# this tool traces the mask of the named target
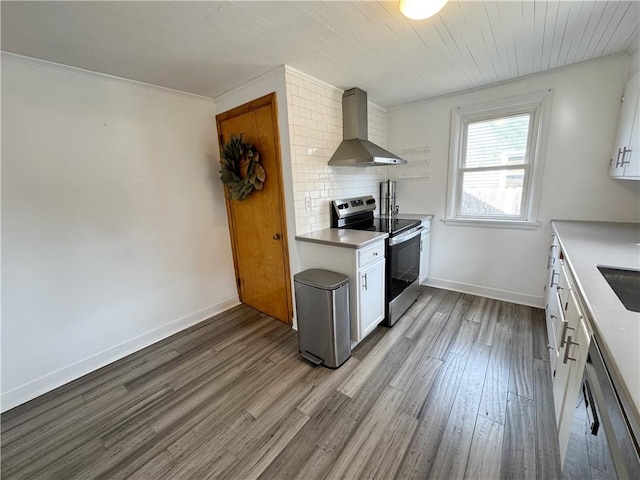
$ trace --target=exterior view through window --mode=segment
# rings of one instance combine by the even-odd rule
[[[504,226],[512,228],[535,228],[540,225],[537,218],[543,167],[543,154],[547,134],[552,92],[547,90],[487,103],[453,108],[451,120],[451,136],[446,223],[467,225],[475,223],[482,225]]]
[[[531,115],[527,114],[470,122],[466,124],[464,156],[460,170],[462,177],[458,215],[475,217],[494,216],[522,217],[523,190],[529,169],[527,149],[531,119]]]

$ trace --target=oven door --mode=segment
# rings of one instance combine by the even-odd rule
[[[617,395],[611,381],[596,341],[592,336],[580,393],[574,414],[571,434],[563,466],[563,477],[587,479],[592,478],[617,478],[621,479],[640,478],[640,460],[637,441],[628,424],[626,415],[618,401]]]
[[[419,226],[395,237],[391,237],[388,242],[386,273],[386,292],[387,308],[386,323],[389,327],[394,324],[397,320],[415,300],[420,292],[417,281],[419,276],[420,258],[420,239],[423,228]]]

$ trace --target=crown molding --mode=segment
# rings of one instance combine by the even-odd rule
[[[325,88],[336,92],[342,94],[344,93],[344,89],[342,89],[303,72],[290,66],[285,64],[284,66],[285,72],[303,79],[317,84]]]
[[[139,87],[154,89],[186,97],[202,99],[213,102],[213,98],[205,96],[157,85],[117,76],[94,71],[72,66],[4,51],[0,51],[0,57],[3,62],[8,60],[17,62],[71,73],[79,75],[83,75],[100,79],[133,85]]]

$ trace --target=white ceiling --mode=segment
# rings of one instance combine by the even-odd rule
[[[369,100],[387,107],[518,77],[637,48],[640,19],[640,1],[520,1],[450,1],[438,15],[425,21],[409,21],[399,13],[396,2],[357,1],[353,2],[280,1],[230,2],[1,2],[1,42],[2,50],[177,89],[214,98],[284,63],[342,89],[356,86],[369,92]]]

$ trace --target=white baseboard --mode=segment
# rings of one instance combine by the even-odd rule
[[[239,304],[239,299],[236,295],[196,312],[166,324],[78,362],[48,374],[1,394],[0,399],[0,411],[3,412],[22,404],[54,389],[81,377],[139,350],[192,326]]]
[[[430,277],[423,284],[424,285],[469,294],[475,295],[537,308],[544,308],[544,300],[542,296],[536,296],[517,292],[470,284]]]

